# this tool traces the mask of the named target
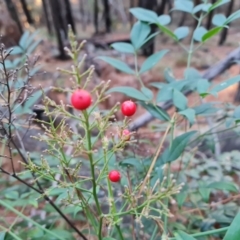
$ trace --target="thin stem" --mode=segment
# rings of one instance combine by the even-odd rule
[[[164,142],[168,133],[172,126],[172,124],[170,124],[166,130],[163,137],[161,142],[160,143],[158,147],[154,158],[151,164],[144,180],[140,189],[138,196],[139,197],[143,190],[145,186],[147,181],[150,177],[150,175],[153,169],[158,158],[158,156],[160,153]],[[175,115],[175,113],[173,117],[174,119]]]
[[[157,232],[158,227],[159,226],[155,225],[153,232],[151,236],[151,239],[149,240],[154,240]]]
[[[173,141],[174,135],[175,121],[173,117],[173,120],[171,124],[170,135],[170,144],[169,149],[171,149]],[[170,183],[170,179],[171,167],[171,163],[168,163],[167,166],[167,188],[169,187]],[[164,218],[164,231],[167,236],[168,229],[167,231],[168,227],[168,217],[165,213]],[[169,200],[167,197],[166,199],[165,205],[168,209],[169,202]]]
[[[8,131],[9,139],[11,142],[12,134],[12,118],[11,101],[11,89],[9,85],[9,75],[7,71],[7,69],[5,63],[5,58],[2,50],[1,53],[1,57],[3,60],[2,64],[3,68],[3,70],[6,80],[5,78],[7,90],[7,102],[6,102],[8,110]],[[15,174],[15,169],[12,156],[12,151],[10,146],[8,147],[10,156],[10,160],[13,173]]]
[[[91,133],[89,122],[89,117],[87,111],[83,111],[83,113],[85,120],[86,134],[88,146],[87,147],[88,152],[88,156],[90,163],[91,172],[93,189],[93,195],[98,213],[101,218],[102,213],[97,194],[97,187],[95,174],[95,170],[93,156],[91,151],[92,151]],[[103,239],[102,238],[102,220],[100,219],[99,229],[98,234],[99,240]]]
[[[108,196],[110,203],[111,208],[111,212],[114,216],[114,221],[116,222],[118,222],[119,217],[115,215],[117,212],[116,206],[114,200],[114,196],[111,183],[109,179],[107,177],[106,182],[107,180],[108,192]],[[110,161],[112,155],[111,155],[108,160],[107,155],[107,148],[103,146],[104,156],[104,166],[102,171],[103,175],[105,171],[108,172],[108,167],[109,159]],[[119,223],[116,223],[116,228],[119,234],[121,240],[124,240],[121,230],[118,224]],[[101,132],[101,138],[103,139],[104,137],[103,132]]]
[[[135,74],[140,83],[141,87],[144,87],[144,85],[140,77],[138,69],[138,67],[137,54],[136,52],[134,56],[135,66]]]

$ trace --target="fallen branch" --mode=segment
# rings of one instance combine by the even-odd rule
[[[237,61],[240,61],[240,48],[237,48],[237,49],[233,51],[224,59],[220,61],[208,69],[202,76],[203,79],[207,79],[211,81],[216,77],[228,69],[233,65],[237,63]],[[132,122],[129,127],[129,130],[134,131],[154,120],[154,117],[148,112],[147,112]],[[172,101],[167,101],[167,102],[157,105],[160,107],[165,110],[169,110],[173,105]],[[187,96],[193,92],[191,91],[182,92]]]

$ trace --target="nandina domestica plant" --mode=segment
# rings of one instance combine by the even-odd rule
[[[44,122],[45,134],[36,138],[47,143],[48,147],[45,151],[42,157],[42,162],[39,167],[29,158],[28,169],[42,176],[42,178],[54,183],[62,190],[62,195],[61,202],[67,207],[72,207],[76,208],[77,212],[82,212],[84,219],[88,223],[86,227],[85,232],[89,237],[94,236],[101,240],[109,237],[122,240],[128,238],[128,227],[126,230],[123,224],[123,220],[133,215],[137,222],[140,223],[146,218],[151,219],[161,224],[161,217],[170,215],[169,209],[161,207],[167,199],[172,199],[172,196],[180,191],[182,184],[177,185],[173,179],[169,180],[167,186],[165,180],[161,182],[156,179],[153,183],[148,174],[142,181],[135,182],[135,178],[129,177],[126,167],[120,165],[116,157],[128,147],[136,144],[136,140],[131,140],[131,136],[135,132],[130,132],[127,128],[129,121],[127,117],[121,124],[111,121],[116,111],[121,111],[124,116],[133,116],[136,111],[136,103],[129,101],[123,102],[120,107],[116,101],[115,106],[106,112],[102,112],[98,109],[98,105],[110,96],[106,92],[109,86],[109,82],[101,82],[92,89],[88,90],[94,70],[93,65],[84,72],[80,73],[81,68],[84,62],[84,58],[79,64],[76,57],[84,43],[78,45],[71,30],[68,35],[71,43],[71,49],[65,49],[73,61],[72,71],[61,69],[58,70],[64,73],[75,79],[72,89],[56,89],[70,95],[70,105],[58,105],[47,97],[44,97],[45,113],[49,118],[54,120],[55,116],[62,117],[62,120],[57,127],[50,122],[47,128]],[[56,159],[56,168],[50,167],[45,157],[52,154]],[[116,133],[107,134],[109,127],[116,129]],[[53,189],[51,186],[46,191],[50,196]],[[74,112],[70,113],[66,107],[74,108]],[[71,123],[66,123],[65,117],[72,119]],[[60,175],[59,181],[55,178],[56,174]],[[54,111],[50,111],[50,107],[55,107]],[[120,181],[124,184],[124,188],[121,187]],[[104,193],[102,197],[101,191]]]

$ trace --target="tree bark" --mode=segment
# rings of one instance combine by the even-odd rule
[[[20,0],[21,2],[22,7],[28,23],[30,24],[34,24],[34,21],[29,10],[27,5],[26,0]]]
[[[106,32],[109,33],[111,32],[111,21],[110,12],[109,1],[107,0],[103,0],[104,10],[104,14],[105,22]]]
[[[20,19],[19,18],[19,17],[14,4],[12,1],[13,0],[5,0],[6,5],[9,12],[12,18],[16,23],[18,27],[21,34],[23,34],[23,30]]]
[[[99,11],[98,6],[98,0],[94,0],[94,19],[95,33],[97,34],[99,32],[98,21],[98,9]]]
[[[48,11],[48,4],[47,0],[42,0],[42,5],[44,14],[47,27],[49,34],[52,35],[53,33],[52,25],[51,23],[51,19],[50,15]]]
[[[72,13],[71,5],[69,1],[70,0],[63,0],[65,1],[66,11],[66,16],[67,22],[70,26],[71,25],[73,32],[76,33],[76,29]]]
[[[53,20],[55,31],[57,36],[58,46],[58,47],[60,54],[59,58],[63,60],[67,59],[67,56],[64,50],[64,41],[63,43],[65,36],[66,38],[63,27],[64,28],[62,20],[61,11],[61,5],[59,1],[60,0],[53,0],[55,1],[50,0],[49,2],[50,4]]]
[[[227,38],[228,30],[228,28],[223,28],[220,38],[219,43],[219,45],[223,45]],[[234,4],[234,0],[231,0],[229,4],[229,6],[226,11],[226,17],[229,17],[231,15],[233,8]]]

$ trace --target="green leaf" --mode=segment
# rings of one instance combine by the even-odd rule
[[[52,232],[57,235],[60,236],[64,239],[72,239],[72,236],[71,232],[63,229],[58,228],[60,229],[51,229],[51,233]]]
[[[207,79],[202,79],[198,81],[197,84],[197,91],[200,95],[203,94],[207,93],[208,89],[210,85]]]
[[[166,86],[168,85],[168,84],[160,82],[156,82],[148,84],[152,86],[153,86],[159,89],[161,89]]]
[[[109,57],[97,57],[97,58],[102,60],[106,62],[117,69],[123,72],[130,74],[135,74],[135,72],[125,63],[119,60]]]
[[[188,103],[187,99],[184,94],[179,91],[180,90],[174,89],[173,92],[173,100],[174,106],[181,110],[185,110],[187,107],[187,103]]]
[[[222,182],[214,182],[207,185],[208,188],[223,190],[229,191],[232,192],[238,192],[238,188],[236,187],[234,183],[230,182],[220,181]]]
[[[143,45],[149,41],[149,40],[153,38],[159,34],[159,32],[156,32],[152,34],[147,37],[144,41],[142,45]]]
[[[225,23],[226,24],[228,24],[237,19],[240,18],[240,10],[239,10],[235,12],[230,15],[227,19]]]
[[[104,237],[103,240],[117,240],[117,239],[110,237]]]
[[[145,22],[154,23],[158,21],[158,17],[156,13],[150,10],[148,10],[144,8],[136,7],[137,8],[132,8],[129,10],[137,19]]]
[[[212,19],[212,24],[219,27],[225,25],[225,23],[227,19],[224,14],[215,14],[213,18]]]
[[[145,60],[142,65],[139,73],[141,74],[149,70],[155,66],[163,57],[169,50],[162,50],[152,55]]]
[[[176,195],[176,199],[177,203],[180,208],[182,207],[188,195],[188,193],[186,192],[180,192],[180,193]]]
[[[211,193],[210,189],[209,189],[205,187],[200,187],[199,189],[199,193],[200,193],[204,201],[207,202],[209,201],[210,193]]]
[[[130,87],[116,87],[109,89],[106,93],[108,94],[113,92],[117,92],[125,94],[125,95],[133,98],[138,100],[145,101],[149,101],[150,99],[143,94],[143,93],[139,91],[134,88]]]
[[[0,232],[0,240],[4,240],[6,235],[6,232]]]
[[[170,115],[169,117],[168,113],[158,106],[156,106],[151,103],[147,103],[147,104],[144,102],[140,101],[139,104],[144,108],[153,116],[158,119],[162,120],[163,121],[169,121],[170,119]]]
[[[164,78],[166,81],[166,82],[170,83],[175,82],[175,78],[173,74],[171,69],[170,68],[166,68],[164,71]]]
[[[208,12],[210,12],[216,8],[217,8],[222,5],[227,3],[231,1],[229,0],[219,0],[217,1],[213,4],[212,5],[209,9]]]
[[[149,89],[145,87],[142,87],[141,90],[143,94],[149,98],[149,100],[152,100],[154,95],[153,96],[153,92]]]
[[[126,167],[130,166],[134,167],[139,170],[140,168],[141,170],[142,166],[140,162],[137,158],[132,158],[134,157],[125,159],[122,161],[120,163],[121,166],[128,166]]]
[[[164,33],[173,39],[173,40],[178,41],[178,38],[177,37],[171,30],[164,26],[158,23],[157,24],[158,28]]]
[[[193,2],[191,1],[176,0],[174,5],[174,9],[172,10],[177,10],[185,12],[192,13],[194,6]]]
[[[209,8],[213,5],[210,3],[206,3],[208,4],[201,3],[203,4],[200,4],[194,7],[193,11],[191,12],[194,14],[195,14],[200,11],[208,12]]]
[[[40,229],[36,228],[32,228],[34,229],[30,229],[27,233],[27,236],[31,238],[31,239],[43,237],[44,233],[44,231]]]
[[[33,53],[42,40],[43,39],[40,39],[31,44],[27,50],[27,54],[29,54]]]
[[[116,42],[118,43],[113,43],[111,46],[116,50],[120,52],[129,53],[130,53],[134,54],[135,52],[134,47],[131,45],[133,44],[121,42]]]
[[[178,240],[197,240],[195,238],[190,235],[189,235],[186,233],[180,230],[176,232],[174,232],[175,239]]]
[[[171,21],[171,17],[168,15],[162,15],[158,17],[158,23],[163,26],[168,25]]]
[[[202,42],[204,42],[211,38],[217,34],[221,31],[223,27],[216,27],[214,28],[213,28],[202,36]]]
[[[193,34],[193,37],[195,41],[203,42],[202,41],[202,39],[204,35],[208,32],[204,27],[201,26],[196,29],[195,30]]]
[[[233,118],[238,119],[240,119],[240,106],[239,106],[237,107],[236,107],[233,114]]]
[[[5,67],[7,70],[10,69],[14,68],[14,66],[12,62],[13,61],[11,61],[7,59],[4,61]],[[1,63],[0,68],[1,69],[3,69],[3,65]]]
[[[147,24],[140,21],[137,21],[133,26],[130,34],[130,38],[132,43],[136,50],[140,48],[144,43],[151,30],[150,26]]]
[[[214,113],[215,113],[219,110],[217,108],[213,107],[213,104],[211,103],[204,103],[200,105],[193,108],[195,110],[195,114],[199,116],[203,115],[202,116]]]
[[[40,98],[42,96],[43,92],[45,92],[50,88],[46,88],[42,90],[43,89],[41,89],[33,93],[24,104],[24,109],[28,109],[34,105]]]
[[[227,80],[222,83],[217,85],[214,87],[213,88],[211,91],[212,95],[213,94],[217,93],[225,89],[234,84],[238,83],[240,80],[240,75],[238,75],[234,77]]]
[[[9,199],[13,199],[14,200],[19,198],[19,193],[16,191],[12,191],[7,193],[6,192],[5,197]]]
[[[191,131],[186,133],[185,133],[177,137],[173,140],[171,148],[167,148],[160,157],[159,162],[162,164],[169,163],[167,162],[172,162],[180,157],[181,155],[184,151],[189,142],[191,137],[197,132],[195,131]]]
[[[25,31],[23,35],[21,37],[19,43],[19,47],[20,45],[23,49],[27,49],[27,44],[26,46],[27,41],[30,36],[30,32],[29,31]]]
[[[174,31],[175,36],[179,39],[177,40],[180,40],[188,36],[189,32],[189,27],[183,26],[178,28]]]
[[[10,54],[10,55],[14,55],[23,54],[24,52],[22,48],[18,46],[14,46],[16,47],[13,47],[13,49]]]
[[[239,240],[240,238],[240,213],[238,213],[232,222],[226,234],[223,239],[224,240]]]
[[[77,213],[83,210],[82,207],[77,206],[73,207],[75,208],[73,214],[74,218],[76,218]]]
[[[197,69],[193,68],[187,68],[184,72],[184,77],[186,80],[190,80],[195,81],[202,78],[201,75]]]
[[[183,110],[185,111],[181,111],[178,113],[186,117],[190,123],[190,125],[193,125],[195,121],[195,110],[193,109],[187,108],[189,109]]]
[[[167,101],[171,99],[172,99],[173,93],[173,87],[169,86],[169,84],[166,84],[168,85],[162,87],[162,89],[158,92],[157,97],[157,101],[158,103],[161,102]]]
[[[36,209],[38,206],[38,201],[35,199],[30,199],[28,200],[28,204],[29,204],[35,207]]]

